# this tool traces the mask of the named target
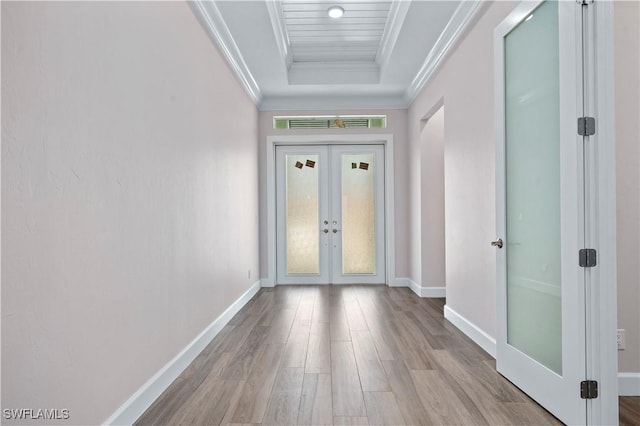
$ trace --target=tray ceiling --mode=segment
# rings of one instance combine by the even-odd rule
[[[208,31],[261,109],[385,108],[406,107],[435,69],[455,40],[481,9],[479,1],[450,1],[402,0],[387,1],[255,0],[243,1],[217,0],[190,2],[195,13]],[[346,13],[339,19],[330,18],[326,12],[333,5],[341,6]]]
[[[290,0],[283,0],[280,6],[286,32],[290,43],[293,62],[331,62],[358,61],[374,63],[381,43],[383,34],[387,25],[392,2],[339,2],[345,12],[343,17],[335,19],[328,16],[327,10],[337,3],[328,1],[303,2]]]

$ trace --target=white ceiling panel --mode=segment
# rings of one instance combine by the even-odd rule
[[[216,19],[207,18],[202,20],[208,24],[213,22],[226,28],[233,40],[232,47],[237,53],[235,63],[244,62],[250,71],[250,78],[254,79],[262,96],[259,105],[261,109],[294,109],[351,108],[406,107],[424,80],[445,57],[446,50],[462,32],[464,27],[483,9],[479,0],[397,0],[387,1],[363,0],[331,1],[309,0],[195,0],[202,3],[204,9],[209,8]],[[345,9],[344,17],[337,19],[330,18],[327,13],[328,7],[338,5]]]
[[[293,62],[329,62],[358,61],[374,63],[390,12],[392,2],[370,1],[351,2],[282,0],[280,6],[287,38],[290,43]],[[328,9],[335,5],[341,6],[345,11],[343,17],[335,19],[328,16]]]

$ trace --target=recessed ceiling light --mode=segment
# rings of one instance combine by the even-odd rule
[[[342,7],[335,5],[337,6],[331,6],[328,10],[328,15],[332,18],[336,19],[342,17],[344,13],[344,9]]]

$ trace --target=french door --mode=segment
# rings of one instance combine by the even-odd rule
[[[380,145],[307,145],[303,146],[276,146],[276,187],[277,247],[276,264],[278,284],[320,284],[385,283],[384,182],[384,147]]]
[[[587,401],[580,391],[581,383],[587,379],[585,270],[578,262],[578,251],[585,247],[585,163],[583,137],[578,134],[576,120],[583,115],[582,6],[574,1],[537,1],[522,3],[495,31],[497,110],[497,153],[496,198],[498,239],[491,243],[497,248],[498,319],[497,370],[566,424],[587,424]]]

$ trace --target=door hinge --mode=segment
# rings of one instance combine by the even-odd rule
[[[580,395],[582,399],[594,399],[598,397],[598,381],[588,380],[580,382]]]
[[[578,134],[582,136],[589,136],[595,134],[595,117],[579,117],[578,120]]]
[[[579,249],[579,266],[584,267],[595,267],[597,263],[596,258],[597,260],[597,254],[595,249]]]

